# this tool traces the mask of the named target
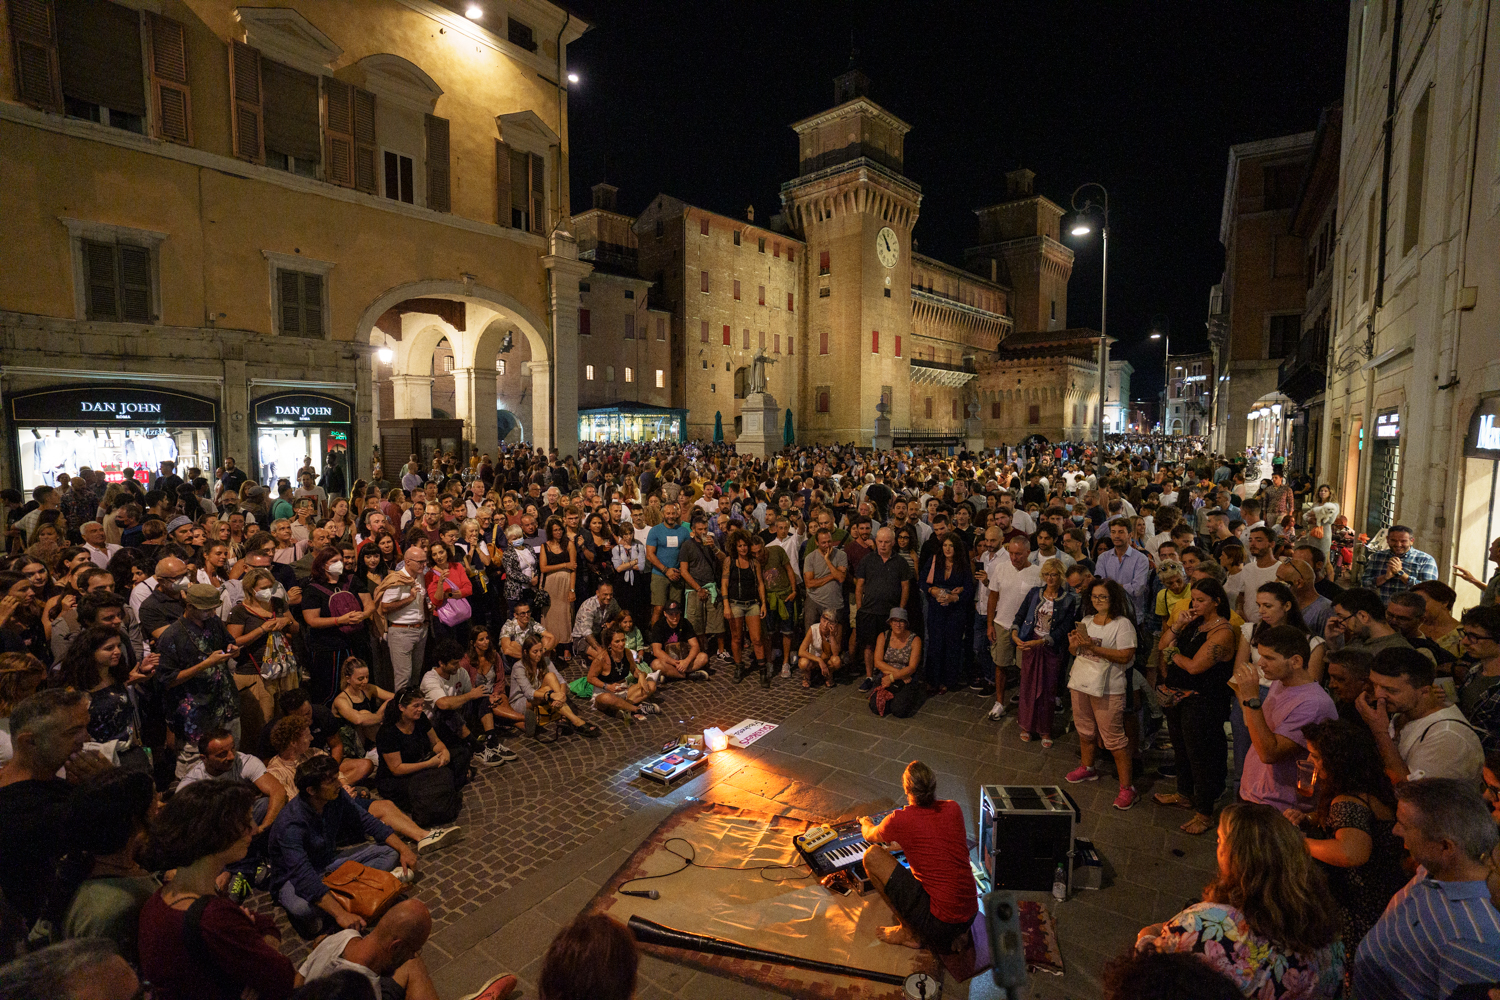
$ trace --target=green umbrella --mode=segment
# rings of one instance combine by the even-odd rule
[[[716,410],[713,437],[714,443],[721,443],[724,441],[722,413]]]
[[[793,427],[793,415],[791,410],[787,408],[784,420],[783,437],[784,446],[791,446],[795,440],[795,435]]]

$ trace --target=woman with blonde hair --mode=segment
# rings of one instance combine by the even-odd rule
[[[1338,996],[1346,957],[1339,936],[1339,911],[1321,872],[1310,858],[1297,829],[1271,805],[1235,802],[1221,812],[1218,827],[1218,875],[1204,890],[1203,899],[1165,922],[1143,928],[1138,935],[1136,949],[1194,953],[1211,966],[1234,980],[1245,997],[1308,1000]]]

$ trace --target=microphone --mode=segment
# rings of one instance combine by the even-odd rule
[[[619,890],[621,894],[626,895],[654,900],[659,899],[659,894],[658,890],[652,889],[643,891],[637,890]]]

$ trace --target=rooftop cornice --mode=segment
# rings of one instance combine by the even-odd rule
[[[866,97],[860,96],[846,103],[793,123],[790,127],[799,134],[828,122],[840,120],[857,114],[864,113],[882,122],[903,135],[910,131],[911,126]]]

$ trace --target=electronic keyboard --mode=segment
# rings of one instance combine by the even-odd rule
[[[870,846],[861,833],[861,825],[858,819],[832,825],[816,825],[793,838],[794,845],[817,879],[835,872],[847,869],[863,881],[866,877],[862,862],[864,853]],[[896,810],[892,809],[871,817],[871,821],[877,825]],[[893,852],[900,859],[900,852]]]

